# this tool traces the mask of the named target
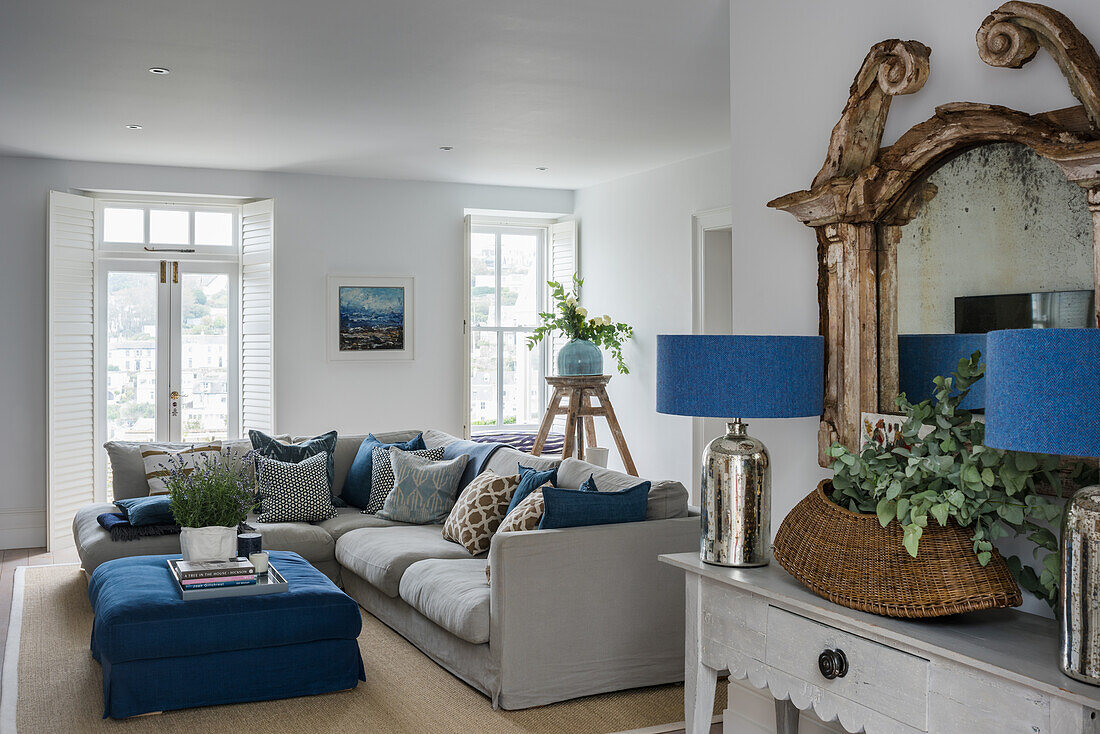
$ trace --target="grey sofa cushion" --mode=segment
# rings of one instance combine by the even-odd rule
[[[392,527],[364,528],[348,532],[341,537],[336,545],[336,558],[345,569],[356,574],[389,596],[394,598],[399,595],[401,577],[410,566],[419,561],[438,558],[453,559],[472,558],[471,554],[461,545],[447,540],[442,535],[440,525],[403,525]]]
[[[404,573],[399,584],[400,597],[423,615],[459,638],[475,644],[488,643],[490,634],[490,588],[486,581],[486,560],[479,558],[457,560],[429,559],[412,564]]]
[[[264,550],[283,550],[296,552],[316,567],[321,562],[334,560],[335,555],[335,542],[330,534],[317,525],[303,522],[274,522],[262,523],[258,521],[258,515],[250,514],[245,521],[262,535],[262,546]]]
[[[337,516],[314,524],[331,535],[335,541],[339,540],[343,535],[350,531],[362,528],[402,526],[403,524],[381,518],[375,515],[362,514],[358,508],[352,507],[337,508]]]
[[[592,474],[598,489],[602,491],[615,491],[637,486],[643,479],[587,463],[573,458],[563,460],[559,468],[557,487],[578,488]],[[651,520],[683,517],[688,514],[688,492],[680,482],[670,480],[656,481],[651,480],[651,488],[649,493],[646,519]]]
[[[503,447],[496,451],[490,459],[485,468],[493,471],[502,476],[511,476],[518,473],[517,465],[521,463],[525,466],[539,470],[547,470],[559,466],[561,462],[560,457],[552,456],[538,457],[507,447]]]

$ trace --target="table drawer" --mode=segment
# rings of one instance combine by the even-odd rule
[[[928,660],[840,630],[774,606],[768,606],[766,664],[794,676],[820,689],[841,697],[922,730],[927,730],[927,703],[930,669]],[[847,661],[847,674],[828,680],[819,669],[819,655],[826,650],[842,650]]]

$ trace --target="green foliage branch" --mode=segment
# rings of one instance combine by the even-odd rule
[[[609,316],[589,318],[587,310],[579,303],[580,289],[584,281],[574,273],[571,292],[567,292],[564,285],[555,281],[547,281],[555,306],[553,312],[538,313],[541,322],[527,339],[528,349],[532,350],[547,336],[556,331],[571,339],[581,339],[590,341],[610,351],[616,360],[618,372],[622,374],[629,373],[622,354],[622,345],[633,336],[633,328],[627,324],[613,322]]]
[[[1054,607],[1057,599],[1060,556],[1058,540],[1051,528],[1059,525],[1062,506],[1036,490],[1043,481],[1061,494],[1058,457],[996,449],[984,445],[985,424],[959,405],[986,371],[977,351],[968,359],[961,359],[952,377],[935,377],[935,397],[913,405],[903,393],[895,402],[906,418],[902,426],[900,445],[882,446],[870,443],[856,453],[837,443],[826,451],[834,459],[831,500],[855,512],[876,514],[883,528],[894,520],[903,527],[903,545],[910,555],[916,558],[920,540],[931,519],[943,527],[951,520],[972,531],[973,549],[983,567],[991,560],[995,540],[1013,535],[1025,535],[1035,546],[1033,553],[1042,570],[1038,573],[1014,555],[1006,561],[1022,587]]]
[[[162,466],[170,472],[164,480],[169,494],[171,509],[177,523],[183,527],[236,526],[246,518],[248,511],[256,505],[255,487],[251,469],[256,452],[251,451],[243,457],[212,458],[204,455],[193,470],[189,470],[175,454]]]

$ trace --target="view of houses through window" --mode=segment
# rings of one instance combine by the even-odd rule
[[[472,330],[470,364],[470,416],[472,432],[538,425],[542,407],[544,350],[541,344],[533,350],[528,350],[526,338],[537,324],[537,314],[543,309],[546,229],[542,227],[474,226],[470,239],[470,322]]]

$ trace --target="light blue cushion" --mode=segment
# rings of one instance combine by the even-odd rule
[[[645,481],[635,487],[615,492],[598,492],[548,487],[542,488],[545,508],[539,529],[563,528],[644,521],[646,517],[650,481]]]
[[[153,496],[115,500],[115,505],[132,526],[141,526],[157,524],[175,524],[175,519],[170,504],[170,495],[155,495]]]
[[[427,448],[425,444],[422,433],[403,443],[382,443],[372,433],[362,442],[355,458],[348,472],[340,497],[349,505],[363,509],[368,506],[370,498],[373,464],[372,451],[376,446],[393,447],[406,451],[423,450]]]
[[[506,515],[515,509],[530,493],[548,483],[557,483],[557,467],[543,471],[536,470],[518,463],[518,471],[521,476],[521,480],[510,502]]]
[[[469,458],[466,454],[450,460],[436,461],[391,447],[390,455],[394,478],[394,487],[386,498],[384,506],[377,516],[388,520],[416,524],[441,524],[448,516],[455,503],[458,484]]]

